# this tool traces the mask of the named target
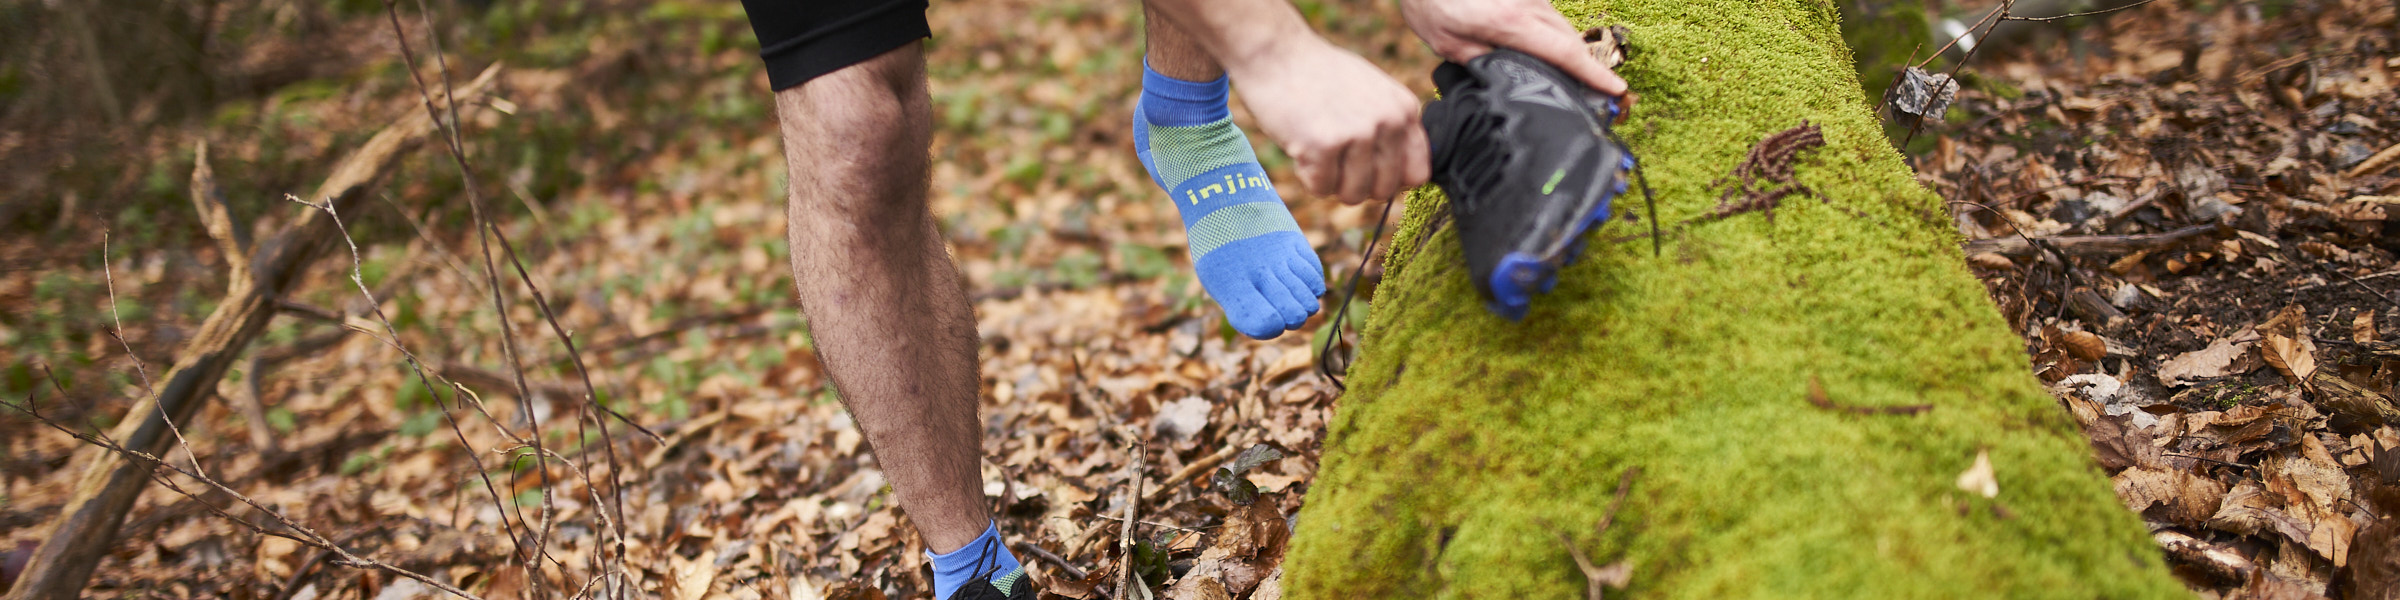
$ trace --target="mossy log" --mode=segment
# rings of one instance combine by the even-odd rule
[[[1629,25],[1633,52],[1621,71],[1643,98],[1623,132],[1657,189],[1664,253],[1654,255],[1648,225],[1623,217],[1598,232],[1586,257],[1518,323],[1491,315],[1468,282],[1455,235],[1433,217],[1447,210],[1438,193],[1416,194],[1396,235],[1361,354],[1323,448],[1321,469],[1300,515],[1284,581],[1291,598],[1564,598],[1584,596],[1587,581],[1564,544],[1573,543],[1596,564],[1629,564],[1628,597],[1767,598],[2184,597],[2138,518],[2116,499],[2069,414],[2029,373],[2020,344],[1966,266],[1941,200],[1916,182],[1866,105],[1827,0],[1560,0],[1559,7],[1580,26]],[[1762,138],[1805,123],[1823,127],[1824,147],[1798,155],[1796,180],[1816,193],[1783,197],[1779,208],[1717,217],[1724,178]],[[1988,498],[1957,483],[1980,454],[1988,454],[1999,492]],[[1621,511],[1598,531],[1623,473],[1637,469]],[[1642,213],[1639,195],[1618,202],[1618,214]]]

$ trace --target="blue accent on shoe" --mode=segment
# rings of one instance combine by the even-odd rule
[[[1492,291],[1493,300],[1489,307],[1493,312],[1514,321],[1523,319],[1529,308],[1531,297],[1536,291],[1547,292],[1555,283],[1556,270],[1536,257],[1520,252],[1511,252],[1502,258],[1492,273],[1488,288]]]
[[[1020,570],[1021,564],[1001,539],[995,522],[979,537],[960,548],[944,554],[935,554],[928,550],[926,556],[932,564],[937,600],[947,600],[965,584],[975,581],[994,581]]]
[[[1132,125],[1137,158],[1178,209],[1198,279],[1211,298],[1220,303],[1232,328],[1255,339],[1269,339],[1302,325],[1320,309],[1318,299],[1326,292],[1322,265],[1249,146],[1248,138],[1232,123],[1226,105],[1230,83],[1224,78],[1209,82],[1188,82],[1159,74],[1144,64],[1144,89]]]

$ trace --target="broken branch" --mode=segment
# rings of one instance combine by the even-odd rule
[[[1961,246],[1965,254],[1995,253],[2016,258],[2030,258],[2039,252],[2035,240],[2054,247],[2063,254],[2080,257],[2119,255],[2138,251],[2163,249],[2211,237],[2217,231],[2218,225],[2196,225],[2164,233],[2133,235],[2062,236],[2044,238],[2000,237],[1969,241]]]

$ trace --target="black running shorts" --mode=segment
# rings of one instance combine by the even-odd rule
[[[773,89],[780,91],[861,62],[931,35],[925,15],[928,0],[741,0],[760,44]]]

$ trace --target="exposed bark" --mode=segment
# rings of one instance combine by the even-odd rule
[[[307,267],[337,239],[337,228],[325,211],[309,210],[282,234],[260,247],[244,269],[250,276],[231,279],[227,296],[186,345],[155,396],[137,401],[109,436],[128,450],[163,456],[174,437],[171,427],[189,420],[210,396],[226,371],[278,313],[278,297],[303,278]],[[71,495],[9,598],[16,600],[67,600],[77,597],[95,567],[111,547],[125,515],[149,481],[145,465],[130,463],[109,450],[87,446],[77,453],[82,472]],[[407,113],[342,160],[310,200],[331,203],[338,212],[354,205],[413,148],[436,130],[435,123],[413,105]],[[487,92],[500,69],[495,65],[458,93],[461,102],[473,102]],[[205,199],[195,196],[213,235],[219,229]],[[204,160],[195,173],[196,182],[211,178]],[[228,232],[241,229],[228,221],[222,223]]]
[[[1437,192],[1412,197],[1376,296],[1360,359],[1328,430],[1318,474],[1298,523],[1283,583],[1289,598],[1561,598],[1588,594],[1588,580],[1554,533],[1614,525],[1575,544],[1588,557],[1626,560],[1628,598],[2158,597],[2185,595],[2142,523],[2117,500],[2074,421],[2029,373],[2016,338],[1966,266],[1943,202],[1916,182],[1860,95],[1829,3],[1812,0],[1558,0],[1576,26],[1629,25],[1633,58],[1620,69],[1645,101],[1621,128],[1658,191],[1656,222],[1674,223],[1655,258],[1648,240],[1611,243],[1640,226],[1612,223],[1520,324],[1487,313],[1465,274],[1455,232],[1435,230],[1447,205]],[[1754,212],[1705,221],[1723,189],[1710,187],[1764,138],[1804,122],[1822,127],[1825,146],[1800,156],[1792,177],[1818,199],[1782,204],[1771,221]],[[1608,510],[1617,474],[1638,467],[1644,475],[1619,512]]]

